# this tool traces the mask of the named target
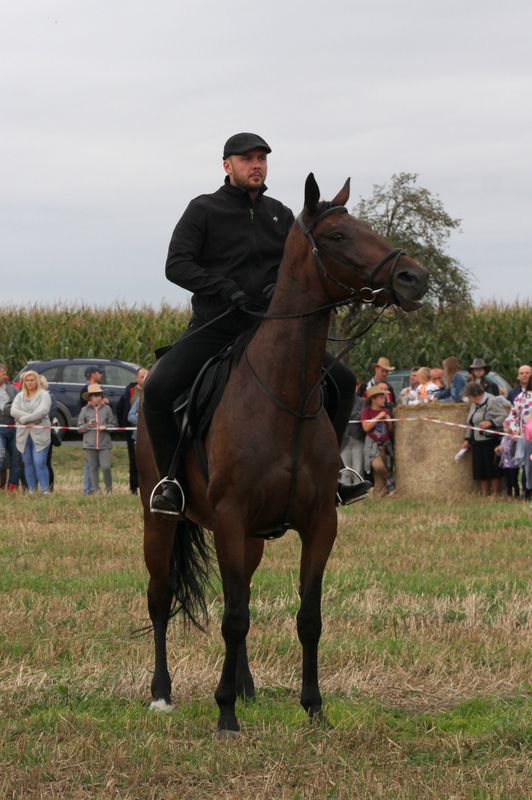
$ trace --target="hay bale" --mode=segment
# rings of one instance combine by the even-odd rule
[[[462,461],[456,464],[454,458],[464,438],[465,429],[438,424],[423,420],[429,418],[464,424],[467,420],[468,405],[461,403],[441,403],[435,402],[416,406],[397,406],[393,415],[401,421],[395,423],[395,444],[396,488],[399,496],[412,499],[433,498],[464,498],[472,496],[479,490],[472,478],[471,456],[469,452]]]

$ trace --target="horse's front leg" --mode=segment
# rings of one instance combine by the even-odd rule
[[[236,692],[238,697],[244,700],[255,700],[256,696],[254,682],[249,666],[246,642],[245,638],[239,645],[237,657],[236,678]],[[247,594],[247,600],[249,606],[251,578],[253,574],[259,565],[264,551],[264,540],[250,539],[246,539],[245,563]]]
[[[225,644],[225,654],[221,677],[215,693],[215,698],[219,708],[218,731],[235,733],[240,730],[235,711],[237,666],[249,627],[249,585],[246,579],[245,560],[245,532],[217,525],[214,536],[224,595],[224,610],[221,629]]]
[[[297,616],[297,626],[298,636],[302,646],[302,681],[301,704],[310,718],[328,724],[323,712],[318,679],[318,649],[322,626],[321,613],[321,598],[323,573],[336,536],[337,520],[335,510],[334,514],[330,514],[309,531],[302,534],[302,546],[300,588],[301,603]]]

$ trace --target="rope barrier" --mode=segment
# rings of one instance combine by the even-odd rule
[[[494,430],[481,428],[461,423],[452,422],[431,417],[425,417],[417,416],[411,417],[395,418],[391,417],[386,420],[393,423],[422,421],[451,427],[455,427],[471,431],[478,431],[487,434],[511,438],[522,438],[522,434],[518,435]],[[0,424],[0,428],[6,428],[13,429],[24,428],[45,429],[57,431],[61,430],[68,431],[80,431],[79,427],[75,426],[35,425]],[[126,432],[138,430],[135,426],[124,427],[122,426],[100,428],[100,430],[105,430],[111,432]],[[361,424],[361,420],[349,420],[349,424]],[[95,430],[95,428],[90,428],[87,430]]]

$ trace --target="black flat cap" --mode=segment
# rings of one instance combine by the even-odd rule
[[[264,139],[256,134],[248,132],[242,132],[232,136],[226,141],[223,152],[223,160],[232,155],[243,154],[253,149],[260,148],[266,151],[266,153],[270,153],[271,149]]]

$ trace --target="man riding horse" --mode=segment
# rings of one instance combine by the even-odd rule
[[[267,155],[272,151],[264,139],[256,134],[244,132],[230,137],[223,148],[223,165],[226,175],[224,184],[215,193],[202,195],[192,200],[174,230],[166,264],[166,277],[172,282],[192,292],[192,316],[186,333],[158,360],[145,383],[143,413],[161,479],[162,493],[152,496],[151,512],[182,516],[185,510],[184,471],[178,470],[179,481],[167,478],[179,439],[174,410],[175,401],[193,382],[204,364],[256,324],[256,312],[265,312],[269,304],[288,233],[294,221],[293,212],[277,200],[266,196]],[[327,408],[340,448],[355,394],[355,378],[349,369],[326,354],[324,363],[338,389],[339,398],[334,408]],[[362,482],[354,485],[338,484],[338,499],[341,504],[351,503],[366,496],[370,484]]]

